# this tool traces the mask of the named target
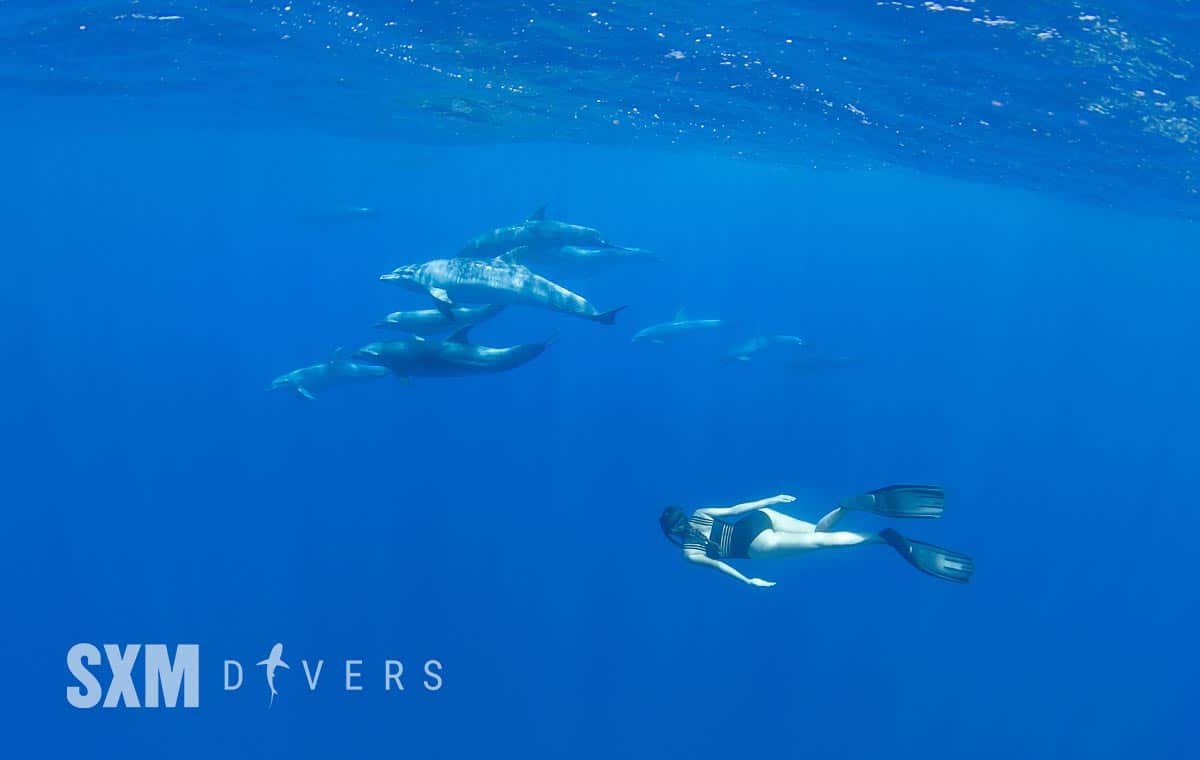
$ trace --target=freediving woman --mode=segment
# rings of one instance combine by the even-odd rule
[[[964,554],[907,538],[890,528],[875,534],[833,530],[836,523],[849,511],[861,511],[894,518],[940,518],[944,510],[945,495],[942,487],[923,485],[893,485],[845,499],[815,524],[795,518],[771,508],[776,505],[794,502],[796,497],[785,494],[729,507],[708,507],[697,509],[690,516],[677,506],[668,506],[659,517],[660,527],[670,541],[680,547],[685,559],[698,565],[710,567],[754,587],[772,587],[774,582],[744,575],[726,561],[733,559],[754,559],[797,556],[814,550],[884,543],[894,548],[905,561],[923,572],[945,580],[968,583],[974,571],[974,561]]]

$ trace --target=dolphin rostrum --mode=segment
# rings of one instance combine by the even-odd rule
[[[290,669],[287,663],[282,660],[283,643],[276,643],[272,648],[267,659],[256,663],[257,666],[266,666],[266,677],[271,694],[269,702],[269,707],[273,706],[273,700],[277,693],[274,684],[274,679],[277,667],[281,667],[285,669]]]
[[[686,335],[725,327],[727,323],[720,319],[689,319],[684,309],[680,308],[672,321],[649,326],[637,332],[630,341],[635,342],[640,342],[644,341],[660,345],[670,340]]]
[[[484,260],[458,258],[433,260],[423,263],[402,266],[380,277],[382,281],[394,282],[412,290],[426,292],[434,298],[436,307],[451,318],[456,302],[535,306],[577,316],[604,324],[613,324],[616,315],[624,306],[603,313],[581,296],[519,264],[500,259]]]
[[[315,392],[332,387],[357,381],[372,379],[388,374],[387,370],[376,365],[351,361],[341,357],[339,348],[330,359],[322,363],[297,369],[279,376],[273,380],[268,390],[291,389],[304,399],[315,400]]]

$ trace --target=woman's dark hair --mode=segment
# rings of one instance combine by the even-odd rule
[[[688,518],[685,512],[676,505],[672,505],[665,508],[659,518],[660,527],[667,539],[679,546],[683,546],[683,537],[688,533]]]

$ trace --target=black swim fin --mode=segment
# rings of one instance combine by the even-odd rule
[[[900,518],[939,518],[943,515],[945,500],[944,489],[938,486],[920,485],[893,485],[842,500],[838,506],[844,509],[864,511],[887,517]]]
[[[919,570],[935,577],[954,582],[965,583],[970,581],[974,571],[974,561],[966,555],[929,544],[906,538],[894,530],[889,528],[880,533],[880,537],[897,551],[904,560]]]

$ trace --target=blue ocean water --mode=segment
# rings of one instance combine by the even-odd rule
[[[581,4],[122,2],[0,3],[5,162],[0,328],[3,474],[7,742],[13,753],[147,757],[277,756],[780,757],[1182,757],[1194,746],[1195,634],[1200,618],[1191,543],[1200,522],[1189,498],[1198,447],[1196,253],[1197,17],[1191,4],[845,4]],[[543,356],[509,373],[332,388],[313,402],[264,390],[274,376],[383,337],[376,319],[429,301],[377,281],[394,266],[453,254],[472,235],[521,220],[543,203],[552,217],[600,228],[610,240],[655,251],[663,261],[583,281],[577,288],[603,309],[626,305],[613,327],[517,307],[472,331],[487,346],[556,339]],[[796,516],[816,519],[840,497],[894,482],[944,483],[949,499],[945,520],[900,526],[915,537],[971,553],[979,571],[967,587],[919,575],[885,548],[847,549],[746,568],[779,584],[758,590],[684,563],[656,525],[663,505],[724,505],[792,492]],[[200,643],[200,708],[79,710],[68,704],[66,652],[76,643]],[[724,317],[738,334],[792,333],[858,360],[838,369],[718,362],[724,337],[660,347],[629,342],[639,328],[669,319],[681,305],[694,317]],[[278,641],[291,665],[269,710],[259,662]],[[405,662],[404,692],[385,690],[384,659]],[[309,692],[298,660],[326,660],[320,687]],[[243,688],[223,690],[223,659],[245,665]],[[362,692],[344,690],[345,660],[362,660]],[[423,689],[421,666],[441,662],[442,689]],[[853,514],[850,529],[877,530],[888,522]]]

